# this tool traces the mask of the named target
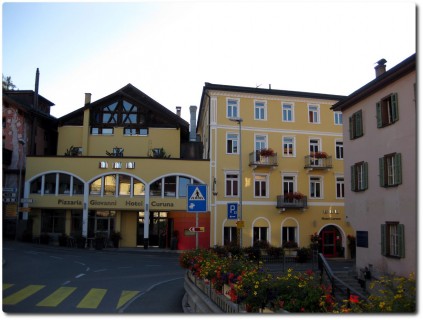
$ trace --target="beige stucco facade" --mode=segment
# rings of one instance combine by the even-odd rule
[[[363,136],[350,140],[350,129],[348,125],[344,126],[345,166],[345,198],[345,204],[347,219],[357,231],[358,235],[363,234],[364,244],[357,238],[357,268],[370,268],[376,276],[393,273],[405,276],[417,271],[417,146],[416,73],[414,56],[414,69],[413,60],[409,58],[399,65],[373,81],[357,92],[365,92],[382,83],[366,96],[355,103],[341,105],[345,122],[357,112],[362,111],[363,127]],[[399,154],[401,158],[400,173],[402,177],[400,184],[382,187],[380,180],[382,174],[379,159],[392,154]],[[377,127],[377,104],[393,94],[397,95],[398,120],[383,127]],[[368,188],[360,191],[353,191],[351,187],[351,167],[358,163],[368,163]],[[388,239],[384,239],[385,234],[381,233],[381,227],[388,225],[403,225],[404,231],[400,251],[393,250],[397,244],[394,238],[402,235],[390,234]],[[388,251],[384,252],[386,246],[391,247]],[[381,244],[386,241],[386,245]]]

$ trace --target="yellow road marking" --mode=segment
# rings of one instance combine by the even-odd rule
[[[43,300],[37,304],[37,306],[50,307],[55,307],[68,297],[72,292],[76,290],[76,287],[61,287],[58,289],[50,295]]]
[[[9,296],[5,298],[3,298],[3,305],[14,305],[22,301],[40,290],[46,286],[43,285],[30,285]]]
[[[131,291],[123,290],[117,305],[116,309],[118,309],[121,307],[131,299],[137,295],[140,291]]]
[[[15,284],[3,284],[3,290],[5,290],[13,286]]]
[[[77,306],[77,308],[88,308],[93,309],[97,308],[107,291],[107,289],[100,289],[92,288],[88,293],[80,302]]]

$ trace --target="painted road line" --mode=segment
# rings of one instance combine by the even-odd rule
[[[43,285],[30,285],[9,296],[5,298],[3,298],[3,305],[15,305],[20,302],[26,299],[27,298],[40,290],[46,286]]]
[[[48,307],[55,307],[58,305],[77,289],[75,288],[77,287],[61,287],[58,289],[50,295],[43,300],[37,304],[37,306]]]
[[[121,294],[120,298],[116,307],[116,309],[118,309],[120,308],[134,297],[141,291],[129,291],[123,290]]]
[[[80,274],[74,277],[77,279],[83,276],[85,276],[85,274],[81,273],[83,274]]]
[[[3,290],[2,288],[3,291],[13,286],[15,284],[3,284]]]
[[[107,291],[107,289],[100,289],[92,288],[88,293],[80,302],[77,306],[77,308],[83,308],[96,309],[105,295]]]

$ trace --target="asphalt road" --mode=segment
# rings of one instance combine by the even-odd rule
[[[178,254],[169,252],[153,252],[141,249],[131,251],[119,250],[111,251],[67,248],[12,242],[3,242],[3,312],[10,314],[44,314],[49,313],[60,314],[71,313],[94,314],[120,314],[124,313],[175,314],[182,313],[182,300],[184,293],[183,282],[184,270],[178,265]]]

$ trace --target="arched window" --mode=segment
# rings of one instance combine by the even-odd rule
[[[145,185],[139,180],[131,176],[123,174],[112,174],[103,176],[97,179],[90,184],[89,189],[90,195],[109,196],[141,196],[145,195]]]
[[[151,183],[150,188],[150,196],[171,197],[187,197],[187,184],[199,184],[200,182],[196,179],[184,176],[179,176],[175,175],[173,176],[168,176],[158,179]]]
[[[84,190],[84,183],[79,179],[71,175],[64,173],[50,173],[40,176],[33,180],[30,184],[30,194],[56,195],[63,195],[67,196],[78,195],[82,195]]]

